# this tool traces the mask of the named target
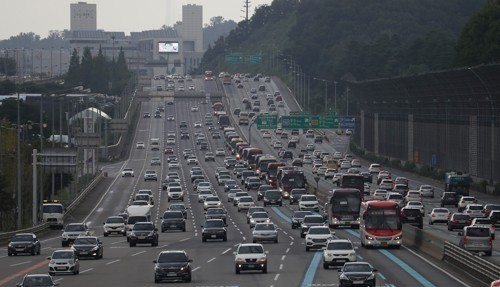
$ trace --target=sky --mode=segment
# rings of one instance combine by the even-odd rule
[[[106,31],[119,31],[124,32],[128,35],[131,31],[136,32],[157,29],[164,25],[170,26],[181,19],[182,11],[182,5],[194,4],[203,6],[203,23],[207,24],[212,17],[221,16],[227,20],[241,21],[245,14],[242,10],[246,0],[79,0],[0,0],[0,10],[3,14],[0,18],[0,41],[23,33],[33,32],[45,39],[51,30],[65,30],[70,28],[70,3],[85,2],[92,4],[97,4],[97,28]],[[256,7],[266,4],[271,4],[273,0],[250,0],[249,18],[253,14]]]

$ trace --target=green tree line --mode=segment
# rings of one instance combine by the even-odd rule
[[[67,74],[65,78],[66,84],[76,86],[82,86],[90,89],[95,93],[104,93],[114,95],[120,94],[127,84],[131,76],[131,74],[128,69],[122,48],[120,49],[117,60],[107,60],[100,48],[96,57],[92,57],[90,48],[86,47],[83,52],[83,54],[80,58],[76,49],[73,50]]]

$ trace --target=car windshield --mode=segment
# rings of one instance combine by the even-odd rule
[[[51,258],[54,259],[68,259],[73,258],[73,252],[65,251],[57,251],[59,252],[54,252]]]
[[[274,232],[275,228],[274,224],[258,224],[256,225],[254,230],[260,231],[273,230]]]
[[[314,196],[302,196],[301,199],[301,201],[316,201],[316,197]]]
[[[490,232],[489,228],[480,228],[471,227],[467,228],[467,234],[465,235],[472,237],[488,237],[490,236]]]
[[[148,202],[147,201],[139,200],[138,201],[134,201],[132,204],[132,205],[139,206],[143,206],[148,205]]]
[[[221,201],[216,197],[209,197],[204,201],[211,201],[216,202]]]
[[[163,216],[164,219],[177,218],[183,218],[183,216],[181,212],[165,212]]]
[[[135,224],[133,228],[133,229],[137,231],[137,230],[142,231],[150,231],[154,229],[154,226],[151,224]]]
[[[74,245],[96,245],[97,243],[97,239],[95,238],[78,238],[74,240]]]
[[[250,197],[243,197],[238,201],[243,202],[251,202],[254,200]]]
[[[450,212],[446,209],[434,209],[433,212],[436,213],[448,213]]]
[[[255,212],[252,214],[252,218],[268,218],[268,214],[264,212]]]
[[[470,219],[470,216],[466,214],[456,214],[452,217],[456,220],[466,220]]]
[[[85,229],[84,225],[67,225],[65,229],[65,231],[85,231]]]
[[[332,242],[327,245],[327,250],[352,250],[353,248],[351,243],[349,242]]]
[[[317,234],[324,235],[329,234],[331,233],[329,229],[330,228],[311,228],[310,230],[309,228],[308,234]]]
[[[372,269],[369,265],[365,264],[345,264],[343,268],[343,272],[371,272],[372,270]]]
[[[43,213],[63,213],[63,207],[60,205],[44,205],[43,208]]]
[[[11,241],[14,242],[20,242],[33,241],[33,236],[31,235],[14,235],[16,236],[12,237]]]
[[[201,192],[200,190],[200,195],[206,195],[210,194],[211,196],[212,192],[209,190],[202,190]]]
[[[207,214],[224,214],[224,211],[225,210],[212,208],[207,210]]]
[[[238,250],[238,254],[260,254],[264,253],[262,246],[252,245],[250,246],[240,246],[240,248]]]
[[[110,217],[112,218],[108,218],[106,222],[107,223],[123,223],[124,221],[125,220],[121,217]]]
[[[183,253],[161,253],[157,261],[159,263],[168,263],[183,262],[187,262],[188,260],[187,256]]]
[[[323,217],[321,216],[305,216],[304,218],[304,222],[307,223],[323,223],[324,221]]]
[[[173,204],[175,205],[170,205],[170,209],[173,210],[184,210],[186,207],[183,205],[177,205]]]
[[[224,224],[222,220],[209,220],[205,222],[205,228],[220,228],[224,227]]]
[[[309,211],[298,211],[294,213],[293,217],[296,218],[303,218],[307,215],[311,215],[313,214]]]
[[[469,205],[468,208],[470,210],[481,210],[484,208],[480,205]]]
[[[50,277],[46,276],[40,276],[34,277],[36,276],[30,276],[32,277],[28,277],[23,280],[22,286],[53,286],[54,284]]]

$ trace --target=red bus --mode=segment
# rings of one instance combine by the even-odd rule
[[[218,121],[219,127],[220,129],[224,129],[226,127],[230,126],[230,119],[228,115],[221,115],[218,117]]]
[[[343,174],[340,179],[340,182],[336,182],[338,183],[336,184],[342,188],[351,188],[358,189],[361,195],[361,198],[363,198],[364,190],[364,177],[358,174]]]
[[[215,102],[212,104],[212,108],[214,112],[214,115],[217,116],[219,115],[219,113],[224,111],[224,107],[222,103],[223,102]]]
[[[361,216],[359,232],[362,246],[365,247],[394,247],[399,248],[402,243],[402,225],[399,205],[395,202],[391,201],[368,201],[362,202],[360,212]]]
[[[282,162],[273,162],[268,164],[266,179],[266,182],[268,185],[275,186],[277,185],[277,181],[278,169],[280,167],[286,166],[286,164]]]
[[[258,148],[250,148],[246,149],[246,147],[244,150],[243,159],[247,161],[247,165],[248,167],[253,169],[253,168],[255,165],[255,156],[261,154],[263,154],[262,149]],[[245,152],[246,150],[246,154]]]
[[[209,70],[208,70],[204,72],[204,77],[205,81],[213,81],[214,77],[213,79],[213,72]]]
[[[362,196],[358,189],[350,188],[338,188],[331,191],[325,207],[325,212],[327,216],[329,227],[334,228],[341,226],[349,226],[352,228],[359,228],[360,224],[360,209],[362,200]]]
[[[296,169],[291,170],[281,169],[278,174],[279,176],[277,181],[278,189],[282,192],[283,198],[289,198],[290,191],[295,188],[306,188],[307,183],[305,174],[302,170]]]
[[[260,179],[262,180],[266,178],[267,170],[269,162],[270,163],[277,162],[277,161],[276,157],[269,155],[264,155],[266,156],[261,156],[258,160],[256,164],[256,172]]]

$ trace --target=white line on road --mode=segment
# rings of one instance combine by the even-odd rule
[[[120,259],[119,259],[106,263],[106,265],[109,265],[120,261]]]
[[[199,268],[200,270],[200,266],[197,267],[192,270],[194,272],[198,270]]]
[[[224,254],[230,251],[231,249],[232,248],[228,248],[228,249],[222,252],[222,254]]]
[[[215,260],[217,258],[215,257],[211,258],[211,259],[206,262],[209,263]]]
[[[95,268],[91,268],[87,269],[79,272],[81,273],[79,274],[86,273],[93,270]]]
[[[118,241],[110,243],[111,244],[117,244],[122,243],[127,241],[125,240],[122,240]]]
[[[295,243],[294,242],[295,241],[290,242],[290,246],[291,246]]]
[[[179,240],[179,242],[181,242],[189,240],[191,238],[186,238]]]
[[[279,269],[282,270],[283,268],[283,264],[280,264]]]
[[[285,252],[286,253],[288,253],[290,250],[290,248],[287,248]]]
[[[24,261],[26,262],[22,262],[10,265],[10,267],[13,267],[25,264],[31,263],[33,261]]]
[[[277,281],[279,277],[280,274],[278,274],[280,273],[276,274],[275,278],[274,276],[274,281]]]
[[[288,237],[293,241],[295,239],[291,236]],[[293,242],[292,243],[293,245]]]
[[[138,252],[134,254],[130,255],[132,256],[136,256],[146,252],[147,251],[142,251]]]
[[[281,261],[284,261],[286,257],[286,255],[284,255],[281,257]]]
[[[156,247],[156,249],[162,249],[169,246],[167,245],[169,244],[167,244],[160,246]]]

